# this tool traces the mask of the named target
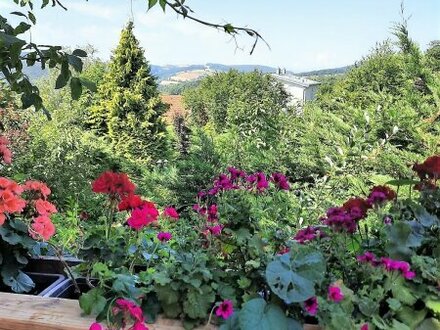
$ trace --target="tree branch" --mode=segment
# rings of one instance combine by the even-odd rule
[[[259,32],[251,28],[234,26],[230,24],[221,24],[211,23],[200,19],[188,14],[189,8],[181,3],[177,0],[174,0],[177,2],[173,3],[166,1],[166,3],[171,9],[179,15],[183,17],[208,27],[214,28],[218,30],[222,30],[226,33],[231,35],[235,39],[235,35],[241,32],[243,32],[254,38],[254,42],[251,48],[250,55],[252,55],[255,49],[257,44],[260,40],[264,42],[269,49],[271,49],[269,45]]]

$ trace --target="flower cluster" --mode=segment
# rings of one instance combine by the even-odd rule
[[[12,160],[12,153],[8,146],[10,143],[8,139],[6,137],[0,136],[0,160],[1,160],[6,164],[11,164]]]
[[[163,216],[170,219],[177,220],[179,219],[179,215],[177,211],[174,207],[168,206],[167,208],[166,206],[163,212]]]
[[[202,207],[198,204],[193,205],[193,210],[203,217],[205,217],[207,222],[206,224],[206,228],[204,232],[205,235],[211,234],[215,236],[216,236],[220,235],[223,228],[223,226],[222,225],[218,223],[219,218],[218,215],[218,211],[217,204],[212,204],[207,207]]]
[[[357,259],[360,263],[364,263],[369,264],[374,267],[379,267],[379,266],[383,267],[386,271],[391,272],[395,271],[400,273],[404,278],[409,280],[414,278],[416,274],[412,271],[409,263],[405,261],[394,260],[386,257],[378,258],[377,259],[376,255],[371,252],[367,251],[362,255],[358,256]]]
[[[421,180],[429,179],[433,179],[435,181],[440,178],[440,155],[435,155],[437,156],[432,156],[427,158],[424,162],[420,164],[416,163],[412,168],[418,175]]]
[[[317,297],[312,297],[304,301],[304,308],[309,315],[314,316],[317,314],[318,308],[318,302]]]
[[[33,219],[29,229],[29,233],[32,238],[37,239],[41,238],[48,241],[55,233],[55,227],[50,218],[52,214],[57,212],[56,206],[45,199],[51,194],[51,190],[43,183],[38,181],[27,181],[21,186],[14,181],[4,177],[0,177],[0,225],[3,225],[9,215],[16,214],[21,214],[26,210]],[[27,200],[22,196],[27,194]]]
[[[262,192],[269,188],[269,182],[272,182],[279,190],[289,190],[290,186],[285,175],[281,173],[275,172],[271,176],[267,177],[265,173],[261,172],[257,172],[252,174],[247,174],[243,171],[232,167],[228,167],[228,174],[222,173],[215,179],[212,187],[206,191],[202,191],[198,193],[198,198],[202,199],[209,196],[215,196],[220,192],[230,190],[245,189]]]
[[[380,206],[381,205],[385,202],[394,200],[396,198],[396,194],[393,190],[386,186],[376,186],[374,187],[373,187],[366,201],[369,206],[372,207],[376,205],[376,206]]]
[[[317,227],[311,226],[309,226],[305,228],[298,231],[294,238],[298,243],[303,244],[307,242],[311,241],[317,238],[323,238],[325,234]]]
[[[390,201],[396,198],[396,193],[388,187],[384,186],[374,186],[366,200],[359,197],[350,199],[340,207],[329,208],[326,213],[326,216],[321,219],[324,224],[334,229],[335,231],[353,233],[358,229],[358,222],[366,217],[368,210],[374,207],[379,207],[383,206],[385,202]]]
[[[125,330],[125,325],[128,323],[134,322],[132,326],[127,330],[148,330],[144,323],[145,321],[142,309],[138,305],[133,302],[129,300],[120,298],[116,300],[116,306],[113,307],[112,312],[114,316],[122,316],[122,326]],[[89,330],[104,330],[104,327],[99,323],[94,322],[90,327]]]
[[[140,230],[152,223],[157,221],[158,215],[159,217],[159,212],[153,203],[145,201],[141,206],[136,208],[131,212],[131,216],[128,218],[127,222],[130,227],[136,230]]]
[[[136,186],[133,184],[125,173],[117,173],[109,171],[106,171],[99,176],[96,180],[92,182],[92,188],[93,192],[97,193],[108,194],[114,197],[118,197],[121,199],[125,196],[129,195],[134,193]]]

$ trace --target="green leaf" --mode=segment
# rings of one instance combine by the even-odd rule
[[[397,259],[402,259],[406,258],[412,254],[411,248],[418,247],[421,245],[423,239],[423,235],[420,235],[417,231],[414,223],[406,222],[397,222],[391,226],[387,226],[386,231],[388,237],[388,241],[386,245],[386,250],[391,257]]]
[[[239,314],[239,322],[240,330],[271,330],[275,329],[280,330],[288,330],[288,322],[286,316],[279,306],[272,304],[267,304],[265,300],[261,298],[257,298],[249,301],[244,304]]]
[[[326,270],[324,259],[321,253],[306,245],[296,244],[292,246],[290,253],[279,256],[267,266],[266,271],[267,282],[274,293],[283,300],[286,304],[290,304],[294,302],[302,302],[315,295],[315,284],[320,283],[323,279]]]
[[[10,47],[13,45],[17,45],[19,48],[27,43],[23,40],[11,35],[0,31],[0,46],[3,47],[5,46]]]
[[[31,28],[31,25],[24,22],[20,22],[20,24],[14,29],[13,33],[15,36],[21,34],[25,32]]]
[[[61,71],[57,78],[55,85],[55,89],[59,89],[64,87],[66,86],[68,81],[69,81],[70,76],[70,72],[66,73],[66,72]]]
[[[86,293],[81,295],[79,299],[79,303],[80,307],[86,315],[95,314],[97,315],[103,311],[106,305],[107,301],[103,295],[103,291],[99,288],[95,288]]]
[[[166,7],[167,3],[166,0],[159,0],[159,3],[163,11],[165,12]]]
[[[87,52],[81,49],[75,49],[72,53],[72,55],[79,57],[87,57]]]
[[[35,26],[36,22],[36,18],[35,15],[31,12],[29,10],[28,15],[29,19]]]
[[[392,298],[388,298],[387,300],[388,306],[389,306],[391,310],[396,311],[400,309],[402,305],[401,304],[399,300]]]
[[[411,186],[420,183],[420,181],[409,179],[400,179],[398,180],[391,180],[386,182],[385,185],[400,186]]]
[[[236,31],[234,27],[230,24],[229,23],[223,26],[225,32],[229,34],[233,34],[237,32]]]
[[[81,82],[82,85],[88,89],[93,92],[96,92],[97,90],[96,84],[93,82],[89,80],[84,78],[80,78]]]
[[[73,67],[75,71],[80,72],[82,72],[83,64],[82,59],[77,56],[71,55],[67,55],[67,59],[69,64]]]
[[[205,318],[209,313],[212,304],[215,300],[215,294],[209,286],[205,285],[200,290],[196,289],[191,289],[189,290],[186,298],[183,303],[183,309],[186,314],[192,319]]]
[[[238,321],[239,321],[239,312],[235,311],[232,316],[231,316],[220,326],[219,330],[236,330],[240,329]]]
[[[428,318],[430,319],[426,319],[415,329],[418,330],[440,330],[440,320],[433,318]]]
[[[150,9],[156,5],[158,1],[159,0],[148,0],[148,9]]]
[[[29,276],[21,271],[9,265],[8,267],[4,266],[1,273],[4,282],[7,286],[11,287],[12,291],[18,293],[26,293],[32,290],[35,286],[35,284]]]
[[[440,316],[440,300],[427,300],[425,303],[426,307],[431,310],[434,314]]]
[[[415,309],[411,307],[406,306],[399,310],[397,314],[400,321],[407,325],[412,329],[416,328],[425,318],[427,314],[427,310],[425,309],[419,310],[415,310]]]
[[[50,0],[43,0],[42,3],[41,9],[42,8],[43,8],[47,6]]]
[[[428,212],[423,206],[414,203],[411,207],[418,221],[425,227],[430,227],[435,224],[438,225],[440,222],[438,217],[429,213]]]
[[[21,12],[15,11],[13,12],[12,12],[9,14],[14,15],[24,17],[27,19],[29,17],[25,16],[27,15]]]
[[[73,100],[78,100],[80,97],[82,93],[82,85],[80,79],[76,77],[72,77],[70,81],[71,96]]]

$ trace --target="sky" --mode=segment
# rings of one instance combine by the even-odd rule
[[[119,39],[120,29],[132,18],[135,24],[135,33],[146,53],[146,58],[154,65],[180,65],[214,63],[229,64],[257,64],[285,68],[297,72],[350,65],[369,53],[376,43],[392,37],[391,28],[394,22],[400,21],[400,10],[401,0],[224,0],[187,0],[186,2],[194,11],[194,16],[216,23],[229,23],[253,28],[260,32],[270,45],[270,49],[263,43],[258,44],[254,54],[249,54],[253,39],[246,37],[238,38],[239,50],[230,37],[221,32],[181,18],[170,12],[165,13],[158,7],[147,12],[147,0],[132,0],[133,17],[130,0],[60,0],[68,9],[67,13],[59,7],[36,10],[37,25],[32,28],[32,40],[37,43],[74,47],[91,44],[98,49],[98,56],[105,60],[109,58]],[[405,0],[405,16],[411,15],[408,25],[411,37],[425,50],[431,40],[440,39],[440,0]],[[11,0],[0,0],[0,14],[12,18],[6,14],[19,8]],[[37,4],[42,0],[33,0]]]

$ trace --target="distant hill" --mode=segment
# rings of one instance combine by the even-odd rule
[[[261,65],[227,65],[215,63],[209,63],[205,64],[199,64],[182,66],[176,65],[164,65],[166,66],[151,65],[152,74],[156,76],[160,82],[173,81],[173,76],[176,81],[189,81],[198,79],[212,72],[224,72],[233,69],[243,72],[249,72],[254,70],[258,70],[264,73],[275,73],[278,68]],[[343,74],[349,70],[352,66],[346,66],[344,67],[334,68],[303,72],[296,73],[288,71],[289,73],[301,76],[326,76]],[[48,70],[41,70],[40,66],[30,67],[25,66],[24,71],[31,79],[31,81],[35,81],[40,78],[45,76],[48,74]]]
[[[296,75],[301,76],[306,76],[304,77],[311,76],[319,76],[338,75],[343,74],[350,70],[353,66],[354,65],[350,65],[350,66],[339,67],[337,68],[323,69],[311,71],[296,73]]]

